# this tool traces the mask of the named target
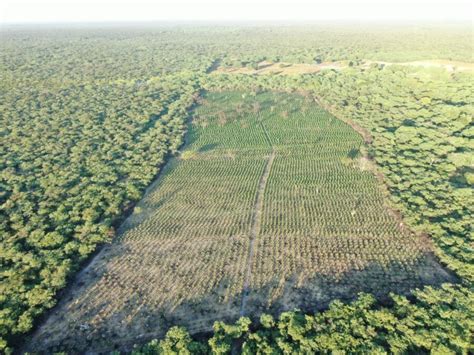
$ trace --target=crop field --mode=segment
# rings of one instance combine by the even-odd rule
[[[103,249],[81,273],[45,322],[33,335],[28,347],[37,350],[97,351],[128,347],[138,339],[145,340],[163,335],[171,325],[183,325],[193,334],[209,332],[215,320],[235,321],[241,314],[256,318],[263,312],[275,313],[296,308],[311,312],[325,307],[332,299],[352,299],[360,291],[371,292],[383,301],[390,291],[402,293],[426,284],[437,285],[452,279],[434,259],[430,240],[415,235],[405,227],[399,217],[386,204],[383,189],[363,151],[364,141],[351,127],[330,115],[309,98],[294,94],[266,92],[257,94],[237,92],[207,93],[193,112],[186,143],[180,155],[171,159],[134,212],[121,227],[117,238]]]

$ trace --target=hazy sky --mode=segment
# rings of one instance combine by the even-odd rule
[[[378,21],[443,21],[447,22],[462,21],[473,21],[473,0],[364,0],[360,1],[340,0],[225,0],[197,1],[185,0],[69,0],[0,0],[0,23],[43,22],[86,22],[109,21],[282,21],[319,21],[323,20]]]

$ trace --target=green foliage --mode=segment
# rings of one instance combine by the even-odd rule
[[[427,75],[414,69],[402,68],[387,70],[344,72],[337,73],[336,79],[327,80],[326,75],[321,75],[317,80],[316,90],[339,116],[352,118],[371,131],[374,138],[373,146],[376,163],[380,166],[395,202],[412,226],[430,234],[439,248],[438,253],[442,261],[460,275],[472,281],[472,252],[470,248],[470,216],[473,212],[474,196],[467,189],[469,175],[465,178],[465,169],[472,166],[473,147],[470,139],[461,133],[472,127],[472,96],[466,95],[465,88],[473,88],[472,75],[459,73],[449,78]],[[430,104],[421,108],[419,98],[431,97]],[[361,106],[359,99],[362,95],[371,98]],[[341,94],[347,104],[343,106],[336,106],[341,100]],[[433,89],[442,87],[440,91]],[[364,86],[359,85],[364,80]]]
[[[226,324],[223,322],[215,322],[213,329],[213,337],[209,339],[209,345],[212,353],[217,354],[227,354],[231,352],[234,341],[241,338],[245,334],[249,331],[249,326],[251,323],[250,319],[246,317],[242,317],[234,324]]]
[[[111,240],[117,224],[157,174],[167,155],[175,153],[182,144],[187,112],[201,87],[211,90],[236,89],[305,90],[316,96],[327,109],[342,119],[349,118],[372,133],[373,141],[370,151],[385,178],[392,201],[400,210],[411,227],[427,233],[435,242],[439,259],[462,278],[463,287],[448,286],[415,291],[416,303],[395,295],[393,308],[377,308],[369,296],[363,296],[353,304],[334,303],[327,311],[313,316],[291,312],[282,314],[278,321],[263,315],[259,330],[249,331],[248,320],[234,325],[217,324],[210,346],[216,351],[227,352],[236,340],[242,340],[244,353],[337,352],[402,352],[472,353],[473,309],[471,288],[474,274],[472,248],[473,182],[473,79],[471,74],[375,64],[360,68],[361,59],[400,61],[427,59],[472,60],[472,37],[464,28],[435,29],[427,28],[325,28],[316,27],[286,28],[187,28],[177,30],[171,27],[114,29],[100,32],[92,28],[60,30],[2,29],[0,47],[0,157],[0,352],[10,352],[7,342],[18,342],[32,327],[36,318],[55,304],[55,295],[98,245]],[[308,63],[350,59],[351,67],[341,71],[325,70],[317,74],[294,77],[272,76],[265,77],[203,75],[219,57],[222,65],[256,66],[262,61]],[[207,345],[196,345],[181,328],[174,328],[165,340],[152,342],[144,353],[167,351],[205,351]],[[230,136],[229,146],[239,143]]]
[[[25,51],[11,45],[10,33],[1,39],[4,53],[9,53],[9,59],[2,62],[2,72],[5,76],[0,85],[0,115],[2,143],[0,147],[0,236],[1,273],[0,300],[0,338],[12,341],[21,340],[23,334],[31,330],[36,317],[55,304],[55,293],[64,287],[67,279],[100,244],[111,240],[124,211],[130,208],[142,195],[144,190],[157,174],[167,155],[173,153],[181,145],[188,110],[199,88],[196,75],[184,72],[154,77],[152,71],[140,73],[141,79],[131,79],[131,68],[109,66],[97,46],[86,57],[97,60],[93,74],[85,68],[87,59],[81,55],[80,38],[76,38],[55,56],[55,46],[65,38],[49,34],[44,44],[38,38],[30,41],[33,47]],[[74,62],[78,65],[66,73],[64,62],[71,52],[69,63]],[[24,62],[24,66],[16,66],[6,63],[13,58]],[[53,75],[49,75],[51,66],[56,66]],[[2,349],[7,343],[2,339]]]
[[[208,353],[208,349],[206,345],[192,340],[188,332],[183,327],[172,327],[167,333],[164,339],[160,341],[156,340],[157,339],[151,341],[141,348],[132,351],[132,355],[153,355],[157,354],[168,355],[176,354],[179,355],[202,354]]]
[[[209,341],[211,354],[230,354],[233,349],[245,354],[295,354],[330,353],[384,354],[389,353],[441,353],[466,354],[472,350],[471,336],[474,329],[473,292],[465,288],[448,285],[438,289],[427,288],[415,292],[416,299],[412,302],[402,296],[393,295],[394,307],[377,307],[375,300],[371,295],[361,294],[357,300],[349,304],[345,304],[339,301],[332,302],[328,310],[312,315],[295,312],[283,312],[276,322],[268,315],[261,315],[260,324],[254,324],[255,330],[249,330],[250,320],[242,318],[233,325],[215,322],[213,335]],[[143,351],[157,342],[153,342],[143,347]],[[241,349],[235,348],[237,344],[242,344]],[[174,333],[174,327],[169,333]]]
[[[473,149],[470,133],[472,126],[473,101],[470,92],[474,90],[472,74],[459,72],[447,77],[444,70],[425,70],[400,66],[381,68],[354,68],[337,71],[323,71],[318,74],[296,77],[272,76],[222,75],[210,77],[203,85],[210,90],[225,90],[259,86],[263,88],[292,91],[297,90],[308,90],[331,112],[343,120],[349,119],[371,133],[373,142],[370,148],[371,154],[379,167],[389,188],[393,204],[402,212],[411,227],[430,235],[438,247],[436,251],[441,260],[460,276],[471,281],[474,274],[472,260],[471,235],[474,195],[470,189]],[[420,100],[427,97],[432,98],[429,105]]]
[[[469,287],[446,284],[436,289],[429,287],[414,291],[415,300],[410,300],[403,296],[393,294],[393,307],[380,307],[371,295],[363,294],[354,302],[348,305],[335,300],[326,311],[310,315],[299,312],[283,312],[276,322],[271,315],[262,315],[260,323],[253,326],[251,331],[241,332],[239,326],[216,322],[213,335],[209,341],[212,353],[230,353],[242,344],[240,351],[245,354],[324,353],[373,353],[377,354],[390,353],[467,353],[472,350],[471,335],[474,329],[474,295]],[[398,132],[401,136],[399,141],[409,145],[419,135],[420,130],[413,130],[407,126]],[[271,137],[272,142],[277,143],[281,140],[294,144],[291,133],[279,127]],[[260,84],[265,83],[263,78],[253,78],[249,81],[244,77],[234,83],[230,83],[228,78],[222,82],[227,88],[233,84],[250,86],[255,80]],[[462,197],[469,199],[470,194],[459,188],[450,192],[462,195],[457,197],[460,202]],[[374,130],[375,139],[382,138],[388,132]],[[244,141],[233,142],[231,134],[225,144],[248,144]],[[274,80],[273,85],[285,83],[285,79]],[[297,138],[304,140],[308,127]],[[271,132],[272,122],[268,120],[264,122]],[[208,144],[210,142],[199,140],[197,146]],[[216,95],[228,98],[230,94],[226,92]],[[219,85],[218,78],[213,82],[206,85]],[[380,147],[376,144],[375,154],[379,152]],[[308,140],[315,135],[308,134]],[[400,159],[401,164],[408,165]],[[451,150],[445,147],[444,152]],[[222,130],[214,134],[222,134]],[[225,128],[231,130],[231,125]],[[411,138],[405,139],[408,134]],[[418,146],[423,143],[417,142]]]
[[[471,288],[474,272],[472,261],[472,220],[474,202],[472,191],[468,186],[472,183],[472,120],[473,100],[468,93],[474,89],[472,75],[459,72],[447,78],[443,73],[407,68],[374,68],[324,72],[297,78],[268,76],[222,75],[211,78],[205,82],[206,89],[223,90],[259,86],[267,89],[288,90],[303,89],[310,90],[325,107],[342,119],[349,118],[370,131],[373,141],[370,151],[381,170],[390,189],[392,201],[403,214],[411,226],[432,236],[440,259],[460,276],[465,287],[446,286],[440,289],[427,288],[416,292],[417,302],[412,303],[402,296],[394,296],[395,306],[370,313],[370,321],[376,321],[376,326],[364,326],[369,335],[364,341],[352,335],[353,327],[343,328],[352,317],[349,313],[342,315],[341,331],[318,337],[303,332],[304,327],[291,326],[292,332],[285,331],[283,335],[291,340],[282,342],[282,335],[263,326],[261,331],[251,334],[243,349],[249,353],[275,353],[275,344],[283,352],[299,352],[294,348],[298,343],[289,334],[300,336],[318,351],[378,352],[382,351],[418,353],[430,351],[434,353],[466,353],[472,350],[473,308]],[[335,312],[344,307],[337,303],[323,314],[328,315],[330,324],[334,324]],[[302,317],[287,316],[290,324],[301,324]],[[314,345],[314,339],[318,339],[320,348]]]

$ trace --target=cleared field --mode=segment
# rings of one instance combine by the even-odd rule
[[[229,67],[219,67],[214,71],[217,73],[249,74],[257,74],[262,75],[266,74],[275,75],[298,75],[312,73],[316,73],[324,69],[333,69],[338,70],[347,66],[348,65],[341,62],[330,62],[318,64],[298,63],[285,63],[283,62],[275,63],[263,61],[259,63],[257,68],[247,67],[239,67],[235,68]]]
[[[340,70],[348,67],[348,63],[342,61],[319,63],[321,64],[293,63],[273,63],[262,60],[256,68],[248,67],[239,67],[235,68],[229,67],[219,67],[213,72],[218,73],[247,74],[254,75],[297,75],[315,73],[325,69]],[[373,64],[381,64],[385,66],[397,65],[430,68],[440,68],[452,72],[456,71],[461,72],[474,72],[474,63],[442,60],[430,60],[406,62],[391,62],[364,60],[361,66],[366,68]]]
[[[186,146],[181,156],[172,160],[120,230],[118,238],[103,250],[79,276],[63,300],[29,342],[28,350],[41,350],[98,351],[116,346],[126,347],[140,338],[144,340],[162,335],[170,325],[184,325],[193,333],[210,331],[214,320],[233,321],[242,314],[256,318],[261,312],[276,312],[297,307],[309,311],[324,307],[335,297],[349,299],[361,291],[371,292],[382,299],[390,290],[402,294],[417,286],[449,281],[450,277],[433,259],[429,241],[418,237],[403,228],[393,212],[387,208],[379,182],[371,171],[365,169],[360,152],[363,140],[352,128],[328,114],[310,100],[297,95],[264,93],[255,96],[232,92],[209,94],[195,111]]]

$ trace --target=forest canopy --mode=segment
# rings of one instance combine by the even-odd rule
[[[472,281],[473,277],[472,229],[474,168],[473,163],[473,74],[440,69],[374,65],[369,68],[358,66],[364,60],[399,62],[434,59],[471,62],[473,49],[471,32],[463,26],[402,28],[381,26],[275,27],[128,26],[106,28],[2,28],[0,34],[0,237],[0,351],[11,351],[35,325],[35,321],[56,303],[58,294],[91,255],[115,236],[117,227],[156,176],[169,156],[177,152],[183,142],[190,110],[202,90],[296,91],[313,96],[322,106],[342,120],[354,122],[371,134],[369,153],[378,166],[390,193],[388,197],[410,227],[434,240],[438,259],[459,277],[460,285],[415,291],[414,300],[394,295],[394,307],[381,308],[366,294],[348,306],[336,303],[326,312],[313,315],[283,313],[278,320],[264,316],[255,332],[245,319],[234,325],[217,323],[209,343],[197,343],[183,330],[173,328],[164,340],[152,342],[140,351],[147,353],[176,351],[178,347],[226,353],[235,339],[244,339],[242,350],[249,352],[323,351],[349,349],[356,351],[430,351],[461,353],[472,351],[473,309]],[[230,67],[254,66],[262,61],[315,64],[323,62],[352,61],[349,68],[295,76],[265,76],[210,73],[218,66]],[[343,339],[335,339],[334,328],[344,331]]]

